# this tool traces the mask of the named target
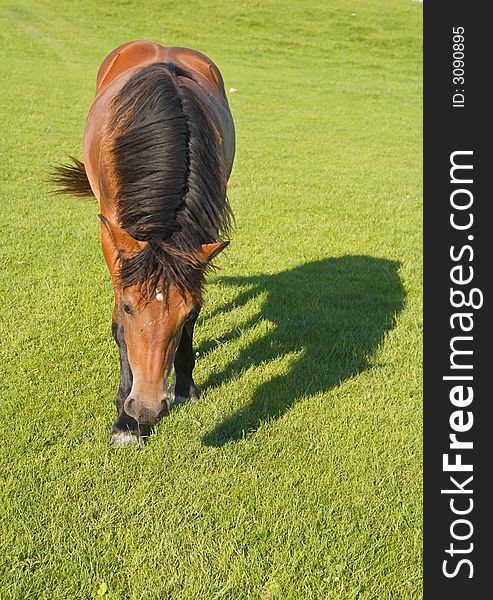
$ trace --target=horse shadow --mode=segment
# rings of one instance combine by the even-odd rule
[[[382,342],[387,331],[393,328],[398,314],[404,306],[405,294],[398,272],[400,266],[399,262],[368,256],[343,256],[315,261],[272,275],[258,275],[246,277],[220,277],[220,283],[239,288],[239,293],[232,301],[212,312],[211,318],[235,310],[262,294],[261,314],[253,318],[240,329],[230,332],[220,339],[203,343],[199,349],[200,353],[208,352],[217,344],[233,339],[263,320],[270,322],[265,334],[243,349],[238,356],[221,371],[210,375],[204,387],[215,388],[250,367],[262,365],[289,355],[289,369],[287,373],[274,375],[256,388],[248,403],[226,418],[202,439],[207,446],[220,447],[227,443],[239,440],[255,431],[262,421],[279,418],[298,400],[326,391],[347,379],[369,368],[372,356]]]

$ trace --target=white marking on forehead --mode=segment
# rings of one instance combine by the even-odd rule
[[[159,301],[163,301],[164,299],[163,293],[161,292],[157,292],[155,298]]]

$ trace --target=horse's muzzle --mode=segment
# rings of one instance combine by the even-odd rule
[[[124,410],[126,414],[136,419],[141,424],[155,425],[163,416],[169,415],[170,403],[170,396],[168,395],[162,398],[158,403],[152,404],[141,402],[138,399],[130,397],[124,402]]]

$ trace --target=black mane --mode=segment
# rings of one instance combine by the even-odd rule
[[[232,215],[226,196],[226,178],[220,154],[219,141],[209,117],[192,91],[178,82],[177,75],[193,79],[191,75],[172,63],[155,63],[141,70],[126,83],[113,101],[109,140],[112,163],[117,181],[116,203],[121,227],[136,239],[149,242],[143,250],[122,265],[120,273],[122,287],[140,284],[147,295],[157,288],[167,289],[167,283],[174,283],[183,295],[186,291],[199,302],[204,281],[205,261],[198,252],[201,244],[221,241],[229,232]]]

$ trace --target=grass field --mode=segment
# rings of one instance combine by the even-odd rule
[[[1,310],[0,599],[259,599],[420,599],[421,595],[421,5],[410,0],[369,0],[208,2],[0,0]],[[238,221],[231,248],[218,260],[221,269],[209,279],[206,304],[196,329],[196,382],[205,390],[199,404],[177,408],[154,429],[144,449],[115,449],[108,444],[118,380],[117,350],[110,333],[112,292],[100,247],[97,203],[50,196],[45,181],[47,166],[69,154],[81,155],[81,136],[100,61],[112,48],[135,37],[196,48],[211,56],[223,71],[237,128],[237,157],[228,193]]]

